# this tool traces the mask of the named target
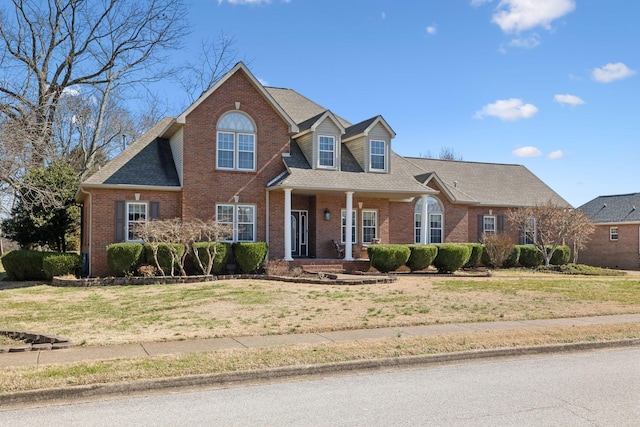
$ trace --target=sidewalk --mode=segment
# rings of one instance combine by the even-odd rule
[[[284,345],[333,342],[388,338],[403,336],[429,336],[458,333],[471,333],[483,331],[508,330],[520,330],[544,328],[616,324],[640,322],[640,314],[621,315],[520,321],[506,321],[471,323],[462,323],[416,326],[341,331],[317,333],[219,338],[180,341],[158,342],[86,347],[72,347],[67,349],[34,351],[0,354],[0,368],[23,366],[36,366],[79,362],[84,361],[157,356],[162,355],[207,352],[225,349],[262,348]]]

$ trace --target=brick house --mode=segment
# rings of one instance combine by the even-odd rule
[[[345,262],[366,257],[365,248],[372,243],[430,243],[478,241],[483,232],[507,232],[518,240],[518,232],[505,224],[504,214],[507,209],[549,200],[569,206],[563,199],[523,166],[401,157],[392,150],[393,130],[381,115],[354,124],[292,90],[262,86],[242,62],[238,64],[178,117],[166,117],[80,186],[77,199],[83,205],[81,249],[89,261],[89,274],[95,276],[107,275],[106,246],[112,242],[134,240],[131,226],[155,218],[212,219],[234,225],[234,241],[266,241],[269,245],[269,257],[289,260],[311,258],[337,258],[334,240],[344,245]]]
[[[585,248],[579,254],[579,261],[586,264],[603,267],[625,269],[640,269],[640,193],[600,196],[579,207],[595,224],[595,230]]]

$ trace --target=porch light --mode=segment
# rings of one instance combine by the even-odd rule
[[[330,221],[331,218],[331,214],[328,208],[325,208],[324,213],[324,220],[326,221]]]

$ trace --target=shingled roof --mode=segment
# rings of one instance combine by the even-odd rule
[[[323,107],[291,89],[270,87],[265,87],[265,89],[280,106],[291,118],[295,123],[300,124],[314,117],[319,117],[329,109]],[[350,122],[336,115],[336,117],[345,128],[351,126]]]
[[[640,193],[634,193],[630,194],[600,196],[577,208],[583,211],[594,223],[636,223],[640,222]]]
[[[118,185],[180,187],[180,183],[172,153],[168,141],[159,137],[175,122],[175,117],[167,117],[151,128],[125,150],[105,165],[101,169],[84,181],[83,185]]]
[[[288,172],[271,184],[269,188],[288,188],[300,190],[319,191],[352,191],[362,193],[376,194],[388,198],[404,198],[424,194],[435,194],[439,192],[420,184],[407,169],[401,165],[404,161],[402,157],[392,152],[391,161],[391,173],[387,174],[377,173],[365,173],[345,145],[341,146],[341,170],[312,169],[299,147],[296,143],[291,143],[291,156],[284,159]]]
[[[561,206],[570,207],[570,204],[522,165],[473,162],[406,157],[406,159],[413,171],[414,176],[422,182],[428,183],[436,175],[445,187],[453,202],[477,204],[491,206],[531,206],[549,201],[553,202]]]

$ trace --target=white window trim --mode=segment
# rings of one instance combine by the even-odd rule
[[[129,236],[130,224],[146,224],[148,220],[149,214],[149,206],[147,202],[133,201],[127,201],[125,204],[125,242],[144,242],[140,239],[130,239]],[[137,220],[139,221],[129,221],[129,210],[131,205],[139,205],[145,207],[145,218],[143,221]]]
[[[361,228],[362,244],[371,244],[374,239],[379,239],[379,231],[378,210],[374,209],[362,209],[361,214]],[[373,226],[364,226],[365,222],[364,219],[365,213],[373,213],[375,222]],[[373,228],[374,232],[374,236],[371,241],[365,241],[365,229],[369,229]]]
[[[609,231],[610,237],[610,241],[618,241],[619,239],[619,227],[615,226],[611,226]],[[614,230],[615,228],[615,232],[614,234]],[[615,239],[614,237],[615,235]]]
[[[256,160],[257,154],[256,150],[257,144],[255,133],[242,132],[229,130],[221,130],[217,131],[216,146],[216,169],[220,170],[241,171],[256,171]],[[220,166],[219,161],[219,152],[221,151],[219,143],[219,137],[221,133],[228,134],[232,134],[234,143],[233,148],[233,167],[228,167]],[[253,150],[251,151],[253,155],[252,168],[241,168],[239,165],[239,153],[242,152],[251,152],[250,151],[240,150],[239,146],[238,135],[249,135],[253,137]],[[230,151],[232,150],[225,149],[222,151]]]
[[[352,244],[356,244],[358,242],[357,237],[357,212],[354,208],[352,211]],[[341,211],[341,223],[340,236],[340,240],[342,244],[346,244],[344,237],[342,237],[346,235],[346,224],[343,223],[343,217],[346,223],[346,210],[344,207]]]
[[[483,216],[483,233],[494,233],[494,235],[497,231],[497,217],[494,215],[487,215]],[[493,230],[487,230],[487,219],[489,219],[492,218],[493,220]]]
[[[236,204],[230,203],[217,203],[215,208],[216,216],[216,221],[222,224],[229,224],[233,226],[232,240],[226,240],[226,242],[255,242],[257,233],[256,214],[257,209],[255,204],[240,203]],[[253,240],[238,240],[238,224],[253,224]],[[248,223],[239,223],[238,218],[238,208],[243,207],[252,207],[252,222]],[[233,207],[233,216],[232,223],[226,222],[222,222],[219,220],[218,211],[219,207]]]
[[[337,169],[337,137],[330,135],[318,135],[317,144],[317,168],[333,169]],[[330,165],[323,165],[320,163],[321,159],[320,152],[329,152],[329,150],[321,150],[320,145],[320,138],[329,138],[333,141],[332,160],[333,165],[329,166]]]
[[[430,211],[427,207],[427,218],[423,221],[421,217],[420,226],[415,225],[418,223],[417,219],[421,214],[421,210],[418,210],[418,203],[416,203],[414,210],[414,243],[419,244],[423,225],[427,227],[427,244],[433,244],[444,243],[445,237],[444,231],[445,229],[445,214],[441,202],[437,198],[430,196],[428,199],[430,198],[438,202],[440,209],[436,211]],[[440,215],[441,228],[436,228],[441,231],[441,242],[433,242],[431,236],[431,230],[433,229],[431,226],[430,215]]]
[[[428,224],[427,235],[429,243],[434,244],[444,243],[444,216],[443,212],[433,212],[427,211],[428,220]],[[440,216],[440,221],[441,227],[437,228],[431,226],[431,216]],[[440,230],[441,237],[439,242],[433,242],[432,237],[431,230]]]
[[[387,143],[385,140],[373,139],[375,140],[370,140],[369,145],[369,170],[375,172],[386,172],[388,163],[387,147]],[[372,152],[372,148],[373,142],[381,142],[383,145],[383,154],[375,154],[375,156],[383,156],[383,161],[384,167],[380,169],[381,168],[374,168],[373,165],[372,158],[374,155]]]

